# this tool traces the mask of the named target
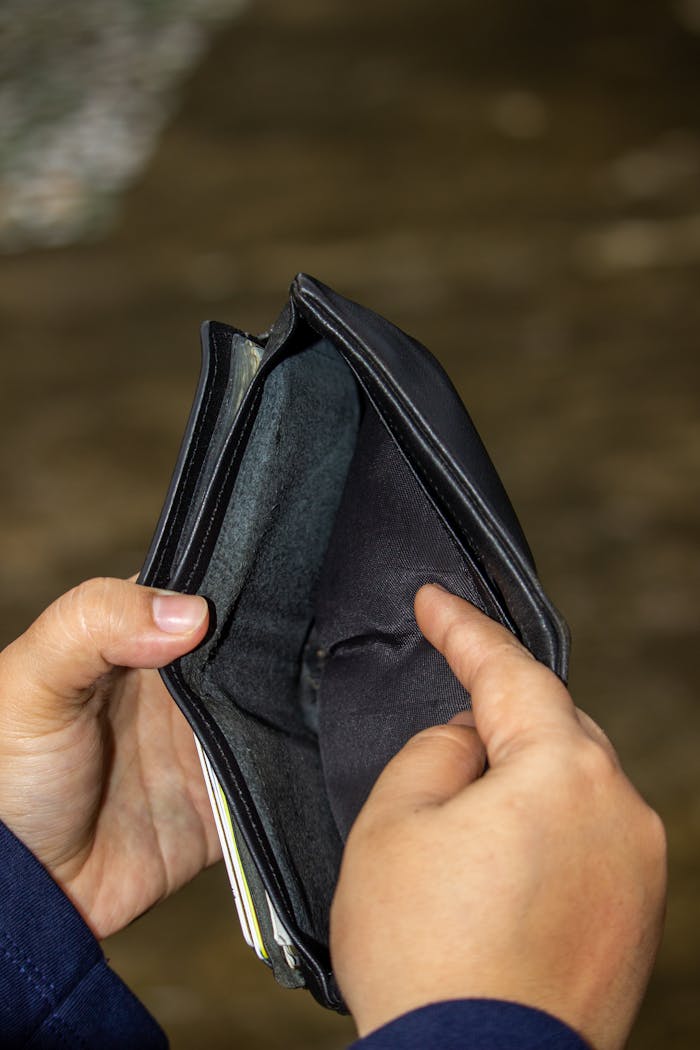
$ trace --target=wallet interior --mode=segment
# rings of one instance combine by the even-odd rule
[[[447,527],[396,440],[331,341],[316,338],[281,360],[267,377],[209,564],[197,590],[211,599],[215,620],[211,635],[199,649],[180,661],[181,673],[228,740],[255,803],[300,928],[317,941],[327,943],[329,911],[344,841],[379,772],[411,735],[428,725],[445,721],[470,701],[443,659],[421,636],[412,613],[415,593],[424,582],[434,581],[465,597],[497,619],[503,619],[502,607],[475,563]]]

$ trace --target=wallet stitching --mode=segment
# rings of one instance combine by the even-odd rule
[[[396,443],[403,452],[409,463],[417,472],[439,502],[443,501],[456,517],[460,518],[458,509],[451,501],[438,487],[438,478],[432,475],[428,467],[423,464],[417,463],[409,448],[400,435],[389,404],[385,401],[382,414],[385,423]],[[461,548],[456,539],[453,532],[440,514],[434,502],[430,500],[430,505],[435,518],[462,561],[464,561],[466,552]],[[432,449],[446,468],[451,474],[450,465],[438,448]],[[371,377],[371,373],[363,360],[360,367]],[[475,546],[471,534],[469,538],[471,545]],[[407,415],[412,415],[405,405]],[[412,423],[416,427],[416,420],[412,418]],[[470,494],[466,493],[467,499]]]
[[[241,788],[241,780],[234,770],[225,751],[215,733],[216,725],[203,705],[197,704],[200,716],[210,732],[210,742],[217,750],[236,788],[238,800],[242,803],[246,812],[252,832],[267,862],[269,872],[283,901],[286,896],[276,872],[274,858],[271,854],[270,849],[257,826],[258,813],[252,810]],[[230,475],[234,467],[240,445],[248,435],[254,421],[263,390],[262,385],[256,395],[249,414],[238,438],[220,485],[219,490],[206,531],[201,541],[198,552],[184,587],[189,587],[199,565]],[[178,669],[177,676],[181,685],[187,688],[184,679]]]
[[[246,420],[233,450],[226,470],[221,480],[216,500],[210,514],[207,528],[200,542],[199,549],[190,572],[184,585],[188,588],[201,561],[202,556],[214,523],[230,475],[235,465],[238,450],[243,440],[247,438],[254,421],[263,390],[263,386],[261,385],[250,408],[250,413]]]
[[[417,462],[398,430],[390,405],[385,400],[383,419],[392,436],[412,467],[417,471],[420,480],[432,493],[437,502],[443,502],[456,518],[464,525],[463,518],[457,507],[439,486],[437,476],[432,474],[428,466]],[[499,601],[489,580],[478,566],[478,559],[473,550],[478,546],[469,532],[467,536],[472,550],[468,553],[459,544],[453,531],[440,513],[433,500],[429,498],[429,503],[435,518],[462,563],[468,564],[470,568],[475,568],[479,582],[492,601],[500,616],[505,612],[505,619],[510,623],[511,617],[505,601]],[[441,462],[446,472],[455,477],[450,463],[437,447],[432,447],[432,451]],[[478,516],[478,509],[468,490],[464,490],[465,497],[473,508],[473,512]],[[407,415],[413,416],[408,407],[404,405]],[[371,375],[366,365],[362,362],[363,367]],[[416,426],[416,420],[412,417],[411,422]]]
[[[186,469],[178,486],[178,491],[168,525],[167,532],[155,570],[157,576],[161,571],[166,552],[174,531],[176,520],[180,512],[183,503],[188,482],[194,467],[196,456],[203,437],[204,427],[197,427],[195,441],[188,452]],[[212,371],[211,380],[203,408],[201,417],[203,421],[207,416],[215,388],[218,370],[218,354],[211,355]],[[216,346],[217,341],[215,335],[212,340]],[[191,578],[187,582],[188,586]]]
[[[276,873],[274,860],[265,841],[256,825],[257,812],[253,813],[241,788],[241,780],[234,770],[225,751],[216,736],[216,725],[203,705],[196,703],[199,714],[210,733],[210,742],[217,750],[236,788],[238,800],[242,803],[248,817],[251,830],[268,864],[268,869],[281,898],[285,900],[285,893]],[[235,446],[221,485],[209,522],[193,565],[184,586],[188,588],[198,567],[229,477],[235,463],[238,450],[251,427],[262,392],[261,387]],[[159,574],[175,525],[175,521],[184,498],[189,477],[193,469],[197,451],[203,437],[203,428],[198,428],[197,437],[188,454],[188,466],[182,477],[168,527],[155,571]],[[216,353],[212,357],[212,378],[202,412],[202,418],[206,417],[215,388],[218,368],[218,359]],[[189,694],[189,689],[180,671],[173,669],[180,685]]]
[[[328,308],[323,302],[312,295],[317,311],[323,315],[327,325],[334,335],[356,355],[356,364],[372,379],[372,373],[362,354],[362,345]],[[428,467],[417,464],[408,449],[395,430],[391,416],[395,414],[385,394],[382,398],[384,402],[385,420],[391,432],[411,463],[421,474],[425,474],[425,480],[437,497],[459,518],[459,511],[446,495],[442,495],[436,487],[436,479],[432,477]],[[496,533],[500,545],[506,548],[512,546],[503,534],[503,529],[486,507],[482,507],[468,487],[460,486],[465,499],[470,505],[474,514],[479,520],[490,518],[491,532]],[[416,429],[421,431],[428,442],[435,457],[440,460],[445,470],[455,481],[459,481],[453,466],[441,449],[418,424],[418,421],[409,404],[404,402],[402,407]],[[381,363],[375,359],[376,371],[394,396],[401,394],[393,385],[390,377]],[[471,546],[477,546],[470,535]]]
[[[238,801],[242,803],[246,812],[251,829],[267,863],[267,870],[273,881],[284,907],[293,920],[293,926],[297,925],[293,909],[287,897],[286,891],[278,876],[275,859],[267,842],[258,829],[257,822],[260,818],[257,809],[250,806],[241,787],[241,780],[232,766],[226,753],[217,737],[215,732],[211,732],[210,743],[218,752],[235,785]],[[306,964],[322,983],[325,989],[328,976],[320,965],[305,950],[304,959]],[[205,708],[197,704],[200,716],[210,731],[218,729]],[[185,691],[190,692],[179,670],[175,673]],[[301,937],[297,936],[297,947],[300,946]],[[247,791],[247,786],[243,780],[243,786]]]
[[[488,606],[491,602],[500,619],[507,623],[511,621],[510,614],[505,603],[499,601],[492,584],[479,567],[477,558],[473,551],[467,552],[460,545],[453,531],[444,519],[429,494],[425,492],[431,510],[435,520],[441,528],[461,563],[472,571],[479,585],[477,591],[479,598],[483,601],[481,591],[491,600],[483,602],[483,610],[487,611]],[[432,478],[428,469],[419,467],[413,460],[408,449],[402,440],[393,421],[387,415],[385,422],[396,443],[404,453],[410,465],[419,471],[419,480],[430,489],[438,500],[442,499],[455,516],[460,517],[457,509],[445,495],[438,489],[437,478]],[[475,546],[472,537],[468,536],[471,546]]]
[[[432,492],[437,499],[442,500],[455,515],[459,517],[457,509],[438,487],[436,478],[432,477],[428,469],[417,465],[412,458],[406,445],[401,438],[394,422],[387,416],[385,422],[397,444],[404,453],[412,466],[419,471],[423,481]],[[467,561],[466,552],[461,548],[453,532],[440,514],[433,501],[429,500],[430,507],[437,522],[444,532],[453,548],[462,562]],[[472,553],[472,560],[476,561],[476,556]],[[473,546],[473,540],[470,535],[470,542]]]
[[[436,479],[432,477],[428,468],[417,463],[400,437],[396,429],[396,425],[392,417],[394,413],[387,398],[383,396],[385,421],[390,431],[412,465],[422,474],[425,474],[425,480],[436,496],[440,497],[452,512],[458,516],[458,510],[447,497],[440,494],[436,486]],[[338,339],[346,345],[351,344],[350,349],[360,356],[356,363],[366,375],[372,378],[372,374],[367,363],[361,355],[361,344],[356,340],[351,340],[346,332],[341,331],[336,318],[316,299],[317,309],[324,314],[328,326]],[[434,455],[441,461],[447,472],[454,476],[452,466],[438,446],[430,442]],[[422,431],[414,414],[408,405],[404,403],[403,407],[413,426]],[[389,377],[380,362],[375,362],[378,372],[384,373],[382,379],[387,386],[392,388]],[[478,508],[469,491],[465,490],[464,494],[476,513]],[[391,389],[394,396],[399,392],[395,389]]]
[[[218,731],[216,724],[212,719],[204,706],[197,703],[197,709],[201,717],[211,734],[209,743],[216,748],[235,785],[239,801],[243,804],[250,823],[251,828],[268,864],[270,873],[283,901],[286,895],[276,873],[274,858],[269,851],[269,846],[261,836],[259,830],[256,826],[257,810],[252,810],[241,789],[241,779],[236,773],[214,730]],[[176,673],[180,684],[186,692],[190,691],[179,669]],[[247,791],[247,786],[243,779],[243,785]]]
[[[393,417],[395,413],[385,392],[379,387],[383,410],[382,416],[390,432],[410,463],[437,499],[438,503],[442,502],[460,521],[462,516],[452,500],[438,488],[438,478],[432,474],[428,466],[417,462],[398,433]],[[313,296],[316,308],[323,316],[328,327],[340,342],[347,346],[355,357],[355,364],[366,377],[372,378],[372,373],[362,354],[362,345],[339,322],[323,303]],[[482,523],[489,519],[489,532],[492,541],[495,535],[513,569],[517,568],[515,575],[521,576],[522,569],[520,558],[514,559],[510,544],[504,542],[503,531],[493,515],[475,499],[469,488],[460,486],[463,496],[471,508],[473,515]],[[459,479],[451,463],[439,447],[420,426],[410,406],[404,402],[402,407],[414,427],[421,432],[429,443],[433,454],[442,464],[445,471],[458,484]],[[400,392],[393,387],[389,376],[379,361],[375,361],[377,373],[395,397]],[[436,516],[452,543],[456,545],[455,538],[433,504]],[[535,591],[531,597],[535,602],[540,616],[545,610],[539,596]],[[468,538],[473,549],[478,546],[469,532]],[[491,588],[487,585],[487,591],[491,594]]]

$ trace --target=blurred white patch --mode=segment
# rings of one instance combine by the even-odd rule
[[[492,101],[488,109],[488,116],[494,127],[502,134],[512,139],[531,140],[543,136],[548,129],[549,117],[545,103],[539,95],[527,90],[514,90],[498,94]]]
[[[139,0],[48,0],[4,0],[0,12],[0,177],[0,249],[15,250],[32,245],[60,245],[101,233],[113,215],[117,198],[140,173],[156,147],[158,136],[175,103],[180,82],[202,54],[214,27],[244,6],[245,0],[170,0],[157,4],[145,4]]]

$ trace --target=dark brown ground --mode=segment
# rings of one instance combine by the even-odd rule
[[[138,570],[160,507],[198,371],[198,323],[207,316],[262,330],[276,316],[292,274],[302,268],[386,314],[432,347],[454,377],[513,496],[549,591],[572,623],[574,642],[572,687],[578,702],[607,728],[634,780],[665,816],[670,837],[671,891],[666,941],[631,1046],[695,1048],[700,1038],[700,802],[697,644],[700,423],[697,414],[700,250],[700,40],[687,26],[700,23],[699,4],[636,3],[565,5],[549,0],[472,1],[260,0],[216,42],[142,181],[127,199],[122,224],[94,246],[25,254],[2,261],[1,457],[0,634],[7,641],[60,591],[89,574],[129,574]],[[306,995],[281,992],[243,946],[222,871],[215,870],[107,944],[111,960],[166,1026],[174,1047],[343,1047],[351,1025],[318,1009]]]

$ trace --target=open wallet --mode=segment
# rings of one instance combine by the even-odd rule
[[[468,695],[438,652],[424,639],[415,622],[412,602],[420,585],[433,581],[468,600],[512,631],[541,662],[565,679],[568,655],[568,628],[543,591],[515,513],[460,398],[440,365],[425,348],[386,320],[302,273],[293,281],[287,305],[275,325],[259,338],[215,321],[202,328],[203,360],[200,382],[166,503],[140,579],[143,585],[204,595],[210,606],[210,631],[200,647],[162,670],[162,679],[194,730],[244,936],[285,987],[306,986],[323,1006],[344,1009],[332,971],[328,942],[329,913],[345,839],[379,772],[412,735],[469,707]]]

